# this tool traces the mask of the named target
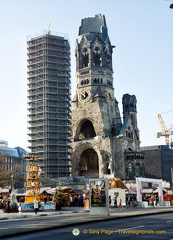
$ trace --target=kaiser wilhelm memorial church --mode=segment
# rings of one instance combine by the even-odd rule
[[[123,110],[122,117],[119,109],[118,102],[115,95],[114,90],[113,72],[112,63],[112,57],[114,46],[111,45],[108,33],[105,16],[98,13],[95,17],[82,19],[81,24],[76,42],[75,54],[76,58],[76,93],[73,99],[72,104],[71,128],[72,128],[71,146],[72,152],[72,177],[83,176],[87,178],[102,178],[105,174],[125,180],[132,180],[136,177],[145,177],[144,158],[144,154],[140,150],[140,144],[139,131],[137,121],[137,100],[135,95],[125,94],[122,97],[122,108]]]

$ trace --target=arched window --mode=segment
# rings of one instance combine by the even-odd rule
[[[92,123],[90,120],[86,120],[81,126],[79,135],[79,139],[90,138],[92,138],[96,136],[96,135],[93,124]]]
[[[134,168],[133,163],[129,163],[128,166],[128,174],[129,178],[134,178]]]
[[[95,66],[101,66],[101,54],[96,52],[97,53],[93,53],[93,62]]]
[[[142,172],[141,169],[142,171],[140,163],[136,163],[135,166],[135,176],[138,177],[142,176]]]
[[[118,135],[117,134],[116,128],[113,127],[111,131],[111,135],[114,136]]]
[[[108,163],[106,163],[105,168],[105,172],[104,170],[105,174],[110,174],[110,164]]]
[[[80,157],[79,166],[79,176],[92,177],[90,176],[99,178],[99,171],[98,156],[95,150],[91,148],[87,148],[89,149],[84,150]]]
[[[89,57],[87,51],[87,50],[88,49],[84,48],[82,56],[82,67],[87,67],[89,63]]]

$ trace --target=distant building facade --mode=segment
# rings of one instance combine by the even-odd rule
[[[28,124],[29,148],[32,154],[36,155],[38,158],[39,165],[48,178],[53,178],[69,176],[71,171],[71,165],[68,153],[69,149],[70,112],[71,103],[70,102],[71,98],[70,91],[70,47],[68,39],[65,35],[59,37],[55,32],[55,34],[48,31],[33,37],[28,37],[28,84]]]
[[[23,148],[19,147],[12,148],[8,147],[8,142],[3,140],[0,140],[0,154],[5,158],[5,162],[4,169],[6,171],[12,171],[13,173],[15,165],[20,166],[21,170],[21,178],[17,180],[16,181],[15,187],[23,187],[24,185],[26,170],[26,161],[24,157],[26,156],[27,152]]]
[[[144,160],[145,164],[145,176],[148,178],[164,179],[162,180],[169,182],[173,187],[173,149],[170,149],[168,145],[158,145],[154,146],[151,146],[141,147],[141,151],[144,152],[145,156]]]

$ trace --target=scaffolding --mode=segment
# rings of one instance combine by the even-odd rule
[[[28,103],[28,136],[29,148],[32,154],[36,154],[38,157],[38,164],[46,175],[53,178],[69,176],[71,167],[69,156],[69,140],[70,110],[71,105],[70,104],[71,99],[70,92],[70,46],[68,41],[65,37],[47,34],[42,34],[44,35],[29,38],[28,45]]]

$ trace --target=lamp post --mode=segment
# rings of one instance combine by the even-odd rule
[[[11,178],[11,193],[14,189],[14,175],[12,173]]]

